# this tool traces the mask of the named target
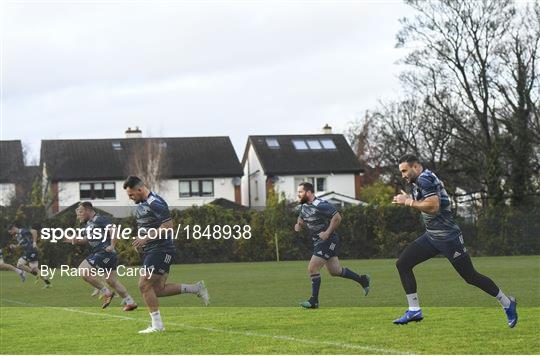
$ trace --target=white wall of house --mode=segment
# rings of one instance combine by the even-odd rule
[[[246,163],[243,168],[243,175],[241,179],[241,200],[242,198],[241,204],[245,206],[249,206],[250,202],[249,199],[248,182],[247,184],[249,177],[248,166]]]
[[[248,154],[246,162],[244,166],[244,175],[241,182],[242,190],[242,204],[247,206],[256,207],[264,207],[266,203],[266,178],[261,165],[252,146],[250,145],[248,150]]]
[[[16,193],[16,188],[14,183],[4,183],[0,184],[0,206],[6,206],[10,204],[11,200],[15,195]]]
[[[163,197],[171,208],[178,207],[189,207],[195,205],[203,205],[212,201],[218,198],[224,198],[235,202],[234,186],[231,177],[226,177],[222,178],[191,178],[194,180],[198,179],[213,180],[214,196],[196,197],[179,197],[179,179],[173,179],[164,181],[159,189],[156,189],[156,193]],[[133,210],[135,205],[128,197],[123,188],[123,181],[98,181],[101,182],[111,182],[115,184],[116,195],[115,199],[96,199],[90,200],[94,206],[99,207],[109,212],[118,217],[129,216]],[[80,198],[80,183],[87,183],[85,182],[58,182],[59,209],[61,210],[72,205],[81,200],[89,200]]]
[[[325,192],[335,191],[334,192],[349,196],[353,198],[355,197],[355,183],[354,174],[314,174],[312,175],[308,174],[306,175],[284,176],[280,176],[274,186],[279,193],[284,192],[287,200],[296,200],[297,194],[297,184],[306,180],[310,177],[319,178],[326,178],[326,183]]]
[[[355,174],[335,174],[328,176],[328,186],[327,191],[332,191],[351,197],[355,197]]]
[[[284,192],[286,200],[296,200],[297,194],[297,180],[295,183],[295,176],[279,176],[278,180],[274,184],[274,188],[279,197]]]

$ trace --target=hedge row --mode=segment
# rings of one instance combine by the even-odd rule
[[[313,247],[306,232],[295,233],[293,227],[298,213],[293,206],[273,200],[264,211],[242,211],[230,210],[212,205],[192,208],[172,213],[175,226],[199,225],[203,226],[246,225],[251,226],[251,239],[245,239],[187,239],[186,233],[181,227],[179,236],[175,241],[178,251],[177,263],[264,261],[276,260],[278,252],[280,260],[294,260],[309,259]],[[341,235],[340,257],[360,259],[377,258],[395,258],[405,246],[419,236],[423,231],[420,215],[408,208],[391,206],[355,206],[345,208],[341,211],[343,218],[337,232]],[[540,207],[523,210],[507,207],[486,210],[475,222],[459,220],[467,247],[473,255],[519,255],[540,254]],[[32,224],[36,227],[71,227],[78,226],[72,213],[53,218],[46,218],[42,207],[20,206],[16,209],[3,208],[1,222],[5,226],[14,219],[26,225]],[[63,264],[77,265],[88,252],[85,247],[41,240],[39,244],[42,263],[52,266]],[[139,257],[128,241],[120,241],[117,247],[120,261],[126,264],[139,264]],[[134,218],[113,219],[125,227],[136,228]],[[11,253],[5,251],[6,259],[13,262],[19,250]],[[2,230],[2,247],[8,243],[7,231]]]

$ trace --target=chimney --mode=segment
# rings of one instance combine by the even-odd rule
[[[332,127],[327,124],[322,128],[322,133],[325,134],[332,134]]]
[[[125,132],[126,139],[127,138],[141,138],[142,136],[142,132],[137,125],[135,128],[128,127],[128,128]]]

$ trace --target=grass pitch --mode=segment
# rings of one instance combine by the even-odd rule
[[[307,274],[307,261],[284,262],[174,265],[169,281],[190,283],[204,278],[212,299],[211,307],[203,308],[194,295],[182,295],[160,299],[162,316],[167,330],[161,334],[138,335],[137,331],[149,325],[149,315],[143,307],[128,313],[122,311],[116,299],[107,310],[100,309],[98,299],[89,297],[92,289],[79,278],[70,277],[54,278],[52,290],[41,290],[41,284],[35,285],[32,278],[22,284],[13,272],[0,271],[0,349],[2,354],[40,353],[57,354],[101,354],[238,353],[303,354],[307,353],[372,354],[427,353],[536,354],[540,354],[540,256],[494,257],[472,259],[477,269],[492,278],[508,294],[517,296],[520,321],[515,329],[508,329],[504,313],[496,301],[481,291],[464,283],[446,260],[437,257],[415,268],[425,321],[404,326],[395,326],[391,322],[406,310],[406,302],[393,260],[348,260],[341,263],[359,273],[369,273],[372,278],[372,292],[365,298],[360,287],[350,280],[332,277],[323,271],[319,310],[301,310],[297,303],[310,295],[310,283]],[[121,278],[123,282],[138,302],[142,304],[136,278]]]

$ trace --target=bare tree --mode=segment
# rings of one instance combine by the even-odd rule
[[[535,106],[534,101],[526,99],[525,86],[531,92],[537,82],[536,71],[538,11],[529,15],[531,20],[527,21],[527,12],[518,11],[511,0],[457,1],[453,0],[425,1],[408,0],[408,4],[418,11],[414,19],[402,19],[403,27],[397,37],[399,46],[411,45],[412,50],[403,62],[413,67],[401,76],[406,88],[426,98],[425,103],[440,117],[446,117],[449,123],[447,133],[452,138],[448,152],[451,157],[473,173],[480,173],[478,177],[485,188],[487,198],[494,204],[503,203],[506,196],[505,191],[512,190],[505,185],[513,186],[514,194],[518,192],[516,185],[521,184],[531,176],[523,172],[514,174],[512,179],[504,179],[509,176],[505,160],[505,152],[515,150],[513,165],[530,165],[531,154],[534,150],[528,140],[508,140],[510,130],[530,130],[535,117],[529,114]],[[508,105],[510,97],[517,107],[509,114],[502,104]],[[518,79],[509,85],[500,83],[505,73],[507,78]],[[515,26],[516,22],[525,23],[521,27]],[[505,94],[509,96],[504,101],[500,98]],[[510,87],[514,88],[514,95],[510,95]]]
[[[159,191],[163,189],[163,180],[166,176],[167,162],[166,156],[167,142],[160,139],[154,138],[142,138],[138,139],[134,139],[133,144],[130,150],[130,158],[128,166],[126,167],[128,175],[135,175],[141,178],[151,189]]]
[[[507,160],[509,169],[506,177],[514,206],[524,204],[535,190],[531,178],[534,174],[539,175],[539,165],[538,146],[540,142],[540,128],[538,124],[537,109],[540,98],[538,80],[538,52],[540,37],[540,7],[536,2],[531,10],[530,6],[520,9],[520,16],[514,21],[508,36],[499,44],[498,53],[501,64],[500,71],[496,85],[499,93],[498,100],[500,100],[498,119],[505,128],[505,156]]]

